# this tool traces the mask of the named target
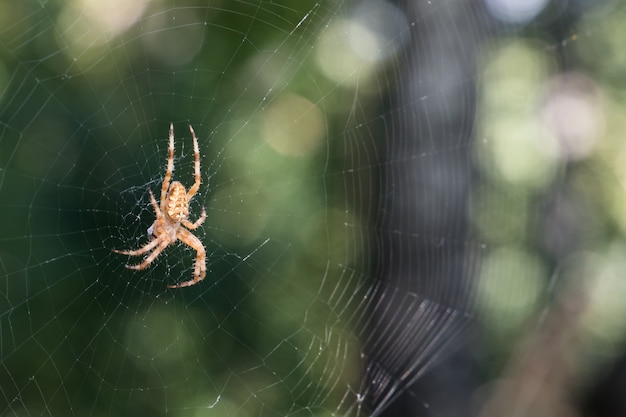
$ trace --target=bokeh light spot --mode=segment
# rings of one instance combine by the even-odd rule
[[[324,141],[326,128],[325,121],[322,111],[315,104],[303,97],[292,94],[287,94],[280,97],[264,111],[262,125],[262,134],[267,143],[279,154],[287,156],[308,156],[314,153]]]
[[[510,23],[523,24],[527,23],[537,16],[546,6],[548,2],[547,0],[485,0],[485,4],[490,13],[495,17],[503,21]]]
[[[493,252],[488,256],[481,270],[478,290],[481,301],[479,304],[485,318],[492,326],[492,329],[506,333],[513,330],[531,315],[539,304],[539,299],[544,287],[544,283],[547,282],[545,268],[537,256],[521,249],[510,247],[504,247]]]

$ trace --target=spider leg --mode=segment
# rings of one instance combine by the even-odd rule
[[[149,251],[155,247],[156,245],[160,243],[160,239],[158,238],[152,240],[142,247],[138,249],[134,250],[122,250],[112,249],[113,252],[117,253],[131,256],[135,256],[140,255]],[[162,216],[161,212],[157,204],[154,196],[151,190],[149,190],[150,197],[151,199],[151,203],[157,215],[157,219]]]
[[[149,264],[153,262],[156,258],[168,245],[170,243],[168,239],[164,239],[160,241],[156,238],[155,241],[160,244],[158,246],[148,257],[146,257],[142,263],[134,265],[125,265],[127,269],[141,270],[146,268]]]
[[[164,179],[162,185],[160,199],[160,206],[162,211],[165,211],[166,198],[167,192],[169,188],[172,175],[174,168],[174,133],[173,124],[171,122],[169,132],[169,141],[168,154],[167,167]]]
[[[197,252],[194,270],[194,276],[192,280],[181,282],[177,284],[166,286],[169,288],[179,288],[191,286],[204,279],[206,275],[206,251],[200,240],[194,235],[186,229],[178,228],[177,234],[177,238]]]
[[[151,198],[151,203],[153,207],[158,218],[162,217],[162,213],[158,205],[154,196],[154,195],[151,190],[149,190],[150,200]]]
[[[144,246],[138,249],[134,250],[122,250],[112,249],[113,252],[125,255],[134,256],[140,255],[144,253],[148,252],[154,248],[156,246],[161,243],[161,239],[156,238],[158,239],[154,239],[149,242]]]
[[[200,226],[202,224],[203,224],[206,218],[206,212],[204,207],[203,206],[201,216],[195,221],[197,222],[192,223],[188,220],[184,218],[181,222],[183,226],[190,230],[194,230]]]
[[[189,128],[193,139],[194,149],[195,168],[194,171],[195,182],[190,188],[187,195],[190,200],[197,192],[201,183],[200,164],[200,157],[199,148],[196,135],[193,129],[190,124]]]

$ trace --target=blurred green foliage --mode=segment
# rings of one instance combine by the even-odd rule
[[[331,191],[325,185],[324,170],[345,170],[341,158],[327,158],[334,120],[346,117],[337,108],[329,118],[323,106],[333,86],[317,72],[311,53],[316,36],[339,6],[331,2],[298,1],[244,2],[93,1],[4,2],[0,3],[0,215],[3,221],[0,249],[1,413],[34,414],[44,410],[49,414],[112,415],[285,415],[303,408],[316,415],[339,406],[346,382],[336,385],[337,378],[355,379],[359,371],[350,357],[358,353],[357,341],[328,300],[346,265],[354,260],[360,219],[347,212],[342,188]],[[190,138],[185,124],[192,124],[200,140],[203,186],[190,206],[193,220],[206,205],[208,218],[199,235],[207,247],[209,272],[205,281],[187,290],[168,291],[165,284],[190,279],[194,252],[182,246],[170,248],[147,270],[137,273],[123,269],[126,258],[111,253],[112,248],[136,248],[146,243],[146,230],[153,220],[146,189],[158,191],[164,171],[169,121],[175,124],[176,164],[174,178],[189,186],[193,180]],[[283,119],[270,120],[272,110],[293,112]],[[306,143],[297,140],[311,130]],[[324,335],[335,328],[332,339]]]
[[[483,240],[493,248],[486,257],[478,284],[478,310],[485,325],[487,366],[492,378],[508,369],[512,379],[520,376],[513,372],[520,359],[528,367],[545,359],[548,374],[562,376],[567,387],[573,391],[582,390],[601,376],[609,363],[622,353],[625,331],[621,298],[623,283],[624,214],[626,210],[624,157],[626,151],[624,115],[626,102],[619,92],[623,83],[622,24],[626,11],[623,2],[605,2],[565,24],[562,20],[558,39],[541,22],[526,32],[495,37],[484,45],[480,62],[481,75],[478,126],[474,151],[483,180],[473,195],[470,210],[473,225]],[[543,337],[553,345],[537,347],[541,353],[532,356],[534,342]],[[527,408],[528,416],[542,413],[536,404]],[[559,346],[559,360],[550,357],[553,346]],[[523,397],[514,387],[510,395]],[[555,394],[549,388],[542,396]],[[509,368],[501,365],[509,360]]]

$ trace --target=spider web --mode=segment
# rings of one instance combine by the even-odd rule
[[[581,0],[557,12],[538,1],[518,9],[507,2],[417,1],[117,1],[75,0],[0,3],[0,411],[0,415],[373,416],[386,413],[453,415],[467,412],[479,382],[476,355],[466,346],[479,323],[498,344],[513,334],[502,323],[503,319],[515,329],[545,305],[538,303],[547,287],[550,268],[584,246],[553,241],[558,232],[532,237],[520,231],[532,224],[533,201],[555,182],[558,163],[587,159],[595,147],[577,138],[559,147],[546,142],[532,148],[538,152],[519,156],[519,148],[493,139],[518,137],[487,121],[499,102],[490,90],[520,55],[535,63],[541,53],[566,56],[578,40],[583,46],[608,39]],[[148,190],[158,196],[165,171],[170,121],[175,129],[175,167],[173,179],[189,187],[193,182],[193,148],[188,126],[192,125],[200,142],[202,186],[189,205],[192,223],[206,207],[207,219],[195,232],[207,250],[207,277],[196,285],[176,290],[165,286],[191,279],[196,251],[181,243],[170,245],[146,270],[134,271],[123,266],[142,262],[110,251],[145,246],[154,217]],[[550,13],[561,16],[553,37],[534,47],[520,42],[533,37],[523,31],[535,18],[541,31],[554,28]],[[506,348],[486,349],[489,359]],[[549,223],[561,232],[560,216]]]

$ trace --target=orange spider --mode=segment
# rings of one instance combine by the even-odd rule
[[[142,270],[148,267],[165,248],[179,240],[197,251],[193,279],[176,284],[166,286],[170,288],[179,288],[193,285],[205,278],[206,272],[206,251],[200,240],[189,231],[197,229],[206,220],[206,213],[203,206],[201,215],[193,224],[187,219],[189,212],[189,201],[198,191],[201,181],[199,148],[193,127],[189,126],[194,145],[195,167],[195,182],[188,191],[179,181],[170,182],[174,167],[174,135],[173,124],[170,124],[169,137],[169,150],[165,177],[161,188],[160,207],[157,203],[151,190],[149,190],[151,202],[157,218],[148,230],[148,234],[151,239],[147,244],[136,250],[119,250],[113,249],[113,252],[131,256],[141,255],[147,252],[152,251],[140,264],[125,266],[130,269]]]

